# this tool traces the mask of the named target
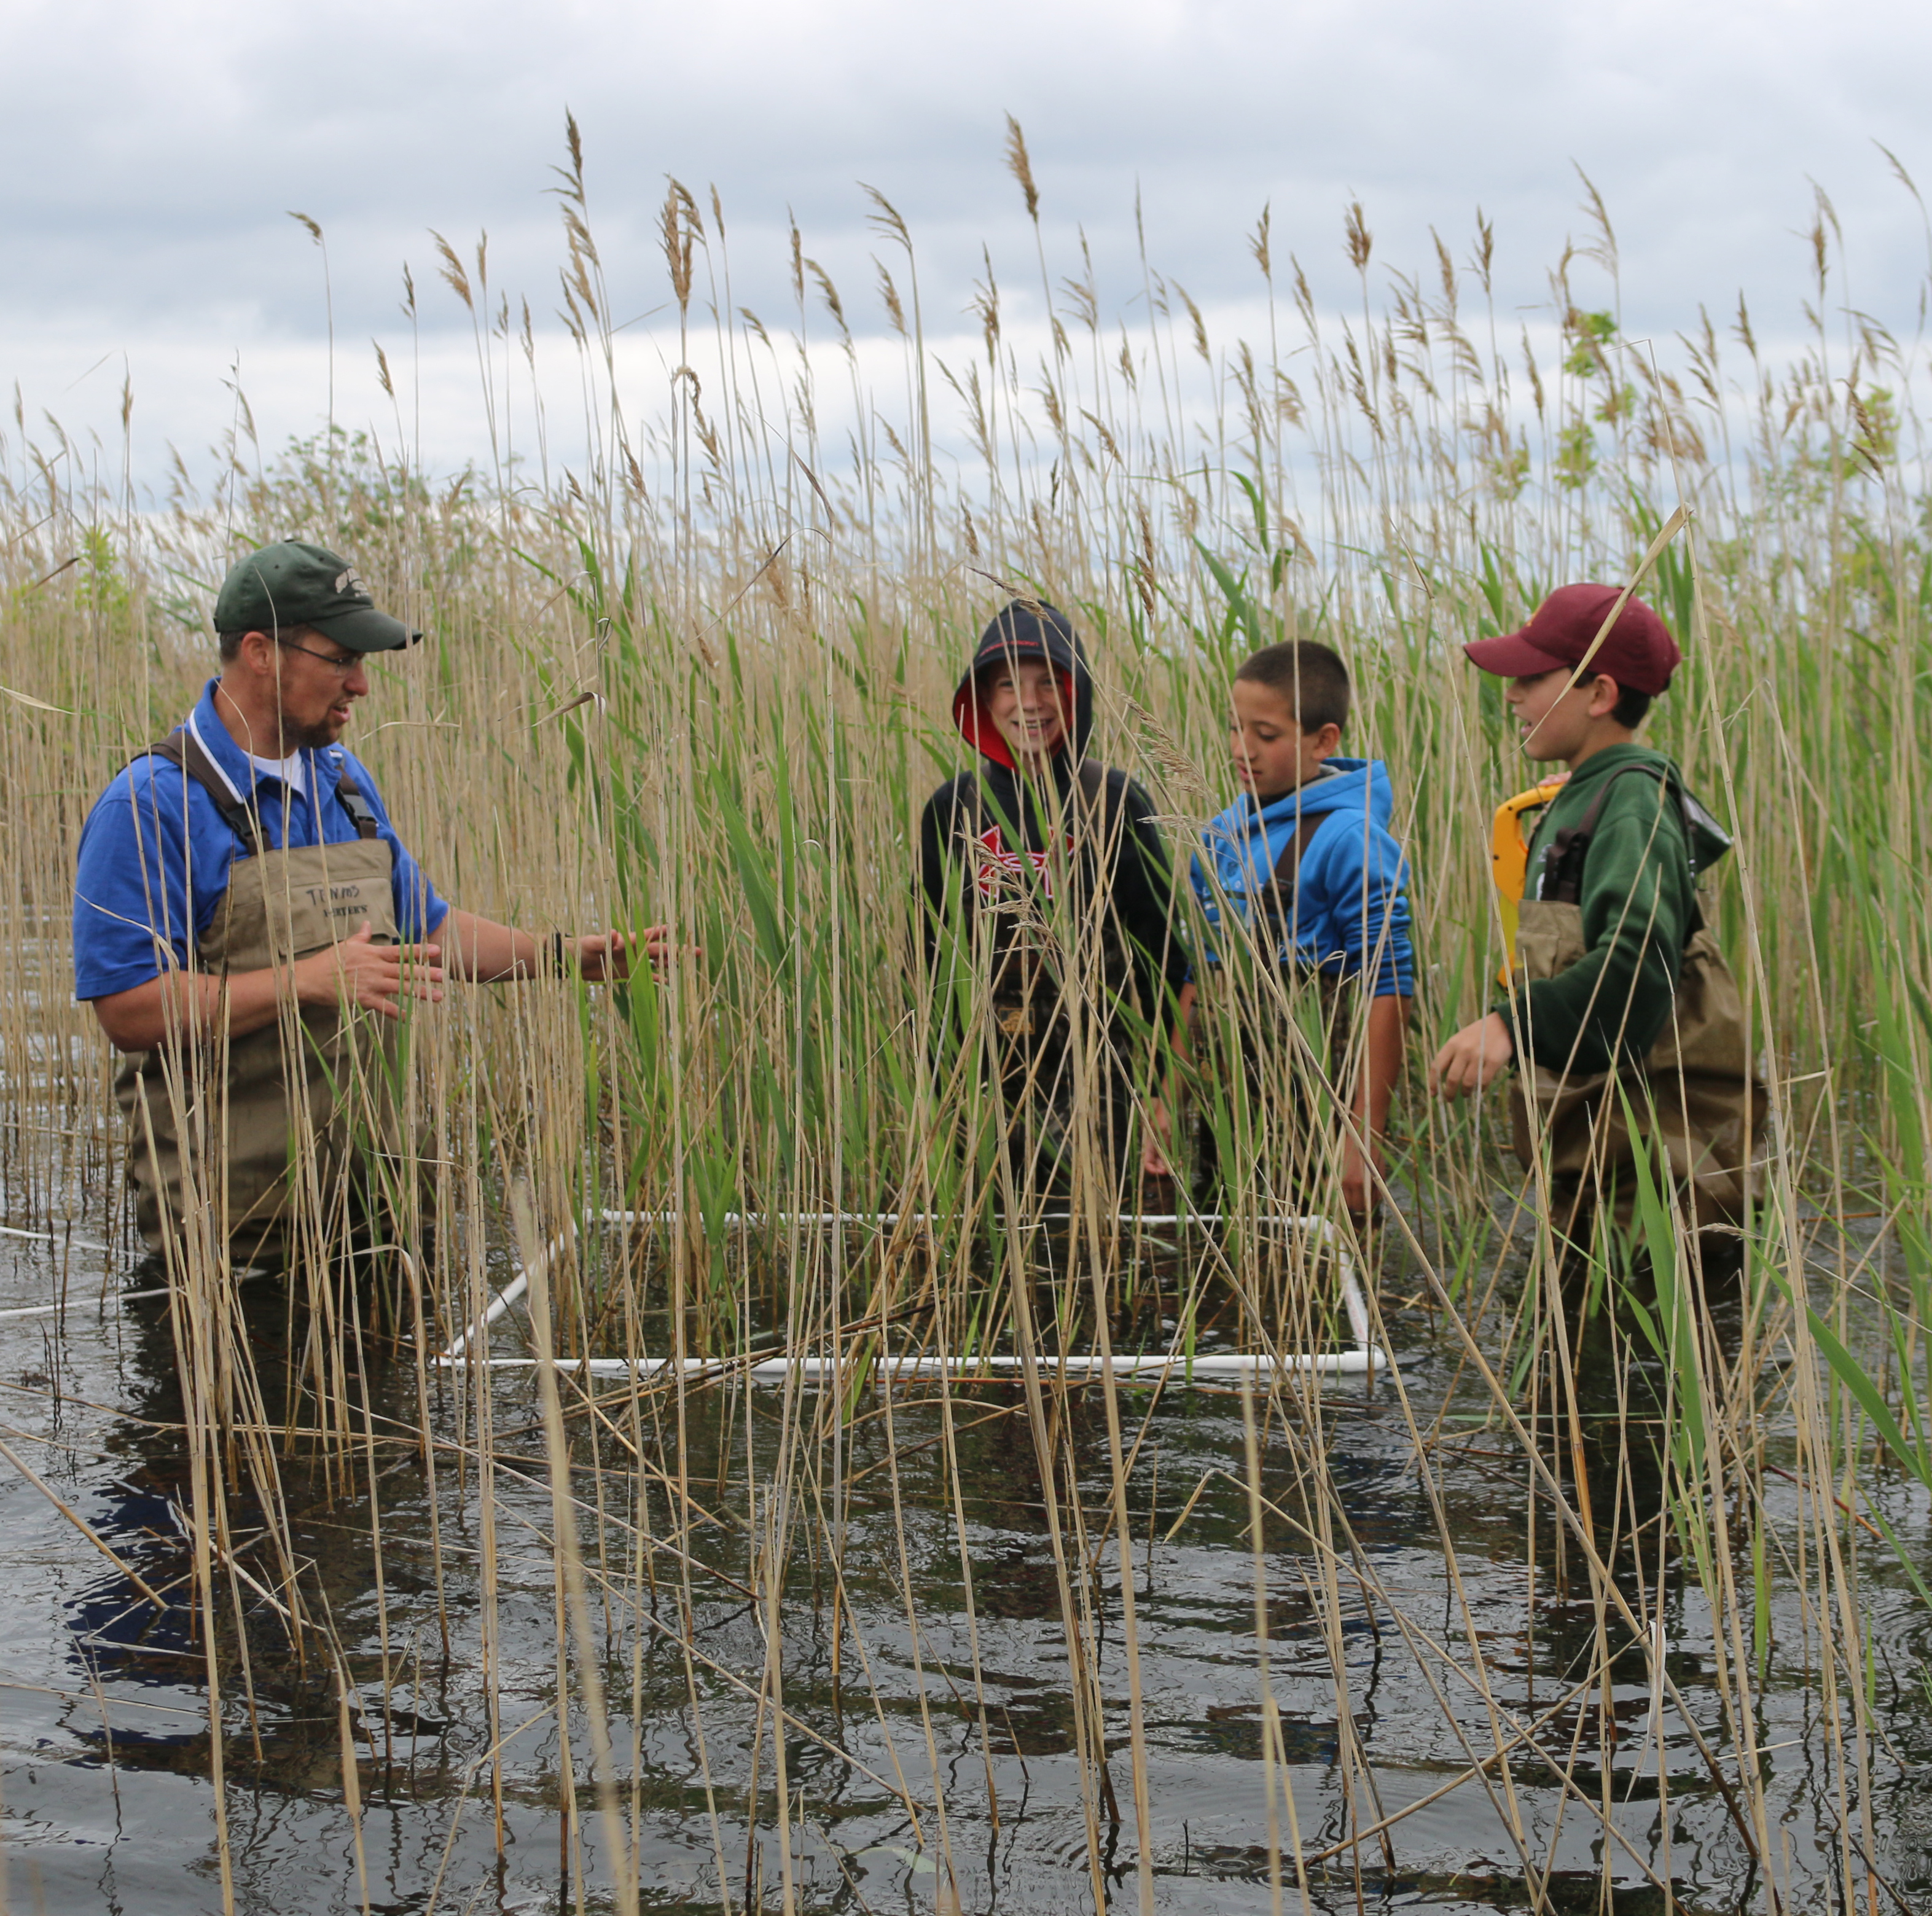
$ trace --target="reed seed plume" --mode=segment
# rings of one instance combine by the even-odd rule
[[[1037,226],[1040,196],[1034,176],[1023,130],[1018,120],[1010,113],[1006,115],[1006,157],[1008,169],[1022,190],[1028,217]]]

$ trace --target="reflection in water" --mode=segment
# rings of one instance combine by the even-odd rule
[[[1259,1559],[1270,1691],[1257,1685],[1256,1552],[1238,1396],[1178,1387],[1120,1396],[1157,1907],[1270,1908],[1267,1774],[1285,1765],[1312,1907],[1526,1908],[1516,1819],[1547,1876],[1548,1907],[1598,1909],[1606,1870],[1634,1911],[1666,1873],[1684,1907],[1731,1908],[1751,1861],[1702,1747],[1728,1748],[1701,1594],[1684,1576],[1665,1500],[1669,1381],[1654,1361],[1592,1345],[1572,1391],[1526,1376],[1520,1407],[1551,1477],[1579,1498],[1625,1600],[1646,1615],[1664,1578],[1665,1670],[1694,1718],[1658,1709],[1646,1647],[1609,1624],[1578,1548],[1508,1432],[1470,1422],[1428,1321],[1411,1315],[1390,1339],[1422,1359],[1402,1377],[1262,1405]],[[1018,1387],[924,1382],[832,1419],[826,1399],[754,1390],[566,1398],[590,1628],[611,1718],[619,1794],[654,1909],[777,1907],[782,1826],[802,1909],[932,1908],[944,1861],[968,1911],[1062,1911],[1088,1898],[1081,1726],[1051,1516],[1070,1567],[1076,1653],[1090,1658],[1106,1777],[1092,1800],[1110,1895],[1135,1897],[1128,1681],[1107,1423],[1096,1389],[1050,1393],[1048,1473]],[[539,1413],[526,1374],[499,1374],[479,1406],[446,1372],[431,1386],[436,1484],[408,1433],[418,1415],[413,1358],[369,1336],[353,1376],[353,1446],[276,1440],[285,1542],[237,1469],[214,1615],[225,1795],[238,1907],[317,1911],[371,1908],[488,1911],[569,1906],[580,1869],[598,1908],[610,1867],[580,1687],[559,1722],[559,1568]],[[189,1463],[166,1320],[154,1307],[109,1303],[52,1341],[0,1327],[0,1378],[39,1366],[61,1389],[11,1392],[10,1421],[37,1435],[48,1480],[164,1603],[159,1611],[21,1484],[0,1505],[20,1564],[7,1662],[9,1693],[5,1825],[14,1906],[177,1912],[214,1908],[206,1644],[194,1603]],[[1828,1876],[1832,1824],[1794,1593],[1774,1589],[1760,1736],[1795,1870]],[[244,1303],[268,1423],[290,1418],[308,1326],[280,1286],[261,1285]],[[1894,1885],[1924,1888],[1924,1785],[1902,1771],[1888,1786]],[[1116,1336],[1166,1335],[1183,1307],[1160,1273],[1143,1273]],[[1880,1708],[1909,1759],[1928,1755],[1918,1699],[1903,1687]],[[1873,1584],[1879,1639],[1913,1645],[1900,1597]],[[308,1626],[290,1636],[279,1552],[286,1550]],[[8,1302],[46,1280],[20,1254]],[[835,1429],[842,1476],[833,1557],[830,1462]],[[776,1747],[767,1684],[777,1669],[786,1714]],[[1394,1816],[1388,1840],[1348,1839]]]

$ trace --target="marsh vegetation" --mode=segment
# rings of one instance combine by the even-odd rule
[[[1839,311],[1836,234],[1823,202],[1792,305],[1820,316],[1789,356],[1761,353],[1743,305],[1628,342],[1618,331],[1615,244],[1599,206],[1534,340],[1492,302],[1487,226],[1414,273],[1385,268],[1360,207],[1345,238],[1359,309],[1321,312],[1265,213],[1251,236],[1260,326],[1216,339],[1154,265],[1122,314],[1042,244],[1023,332],[988,267],[971,357],[927,345],[913,238],[876,202],[885,319],[898,358],[853,340],[856,289],[835,288],[794,237],[794,309],[754,317],[731,304],[722,218],[674,187],[662,241],[679,369],[638,424],[574,149],[564,172],[563,291],[590,451],[567,472],[499,444],[460,474],[394,435],[343,433],[275,453],[242,434],[207,496],[138,501],[87,451],[16,418],[0,478],[0,1320],[10,1595],[5,1846],[15,1909],[979,1910],[1106,1906],[1874,1912],[1932,1895],[1932,588],[1924,472],[1924,344]],[[952,684],[987,613],[1012,589],[1075,617],[1093,652],[1100,754],[1154,793],[1173,843],[1225,803],[1226,688],[1256,645],[1318,636],[1347,656],[1359,688],[1348,748],[1392,767],[1420,960],[1412,1075],[1397,1105],[1387,1204],[1366,1246],[1376,1342],[1398,1361],[1366,1378],[1284,1369],[1154,1389],[1059,1361],[1096,1351],[1310,1351],[1339,1336],[1334,1259],[1306,1234],[1123,1224],[1178,1198],[1110,1178],[1096,1151],[1052,1195],[1018,1189],[967,1041],[971,1003],[936,1007],[916,958],[914,822],[960,754]],[[206,601],[236,553],[300,535],[352,555],[380,600],[429,634],[380,664],[353,743],[447,895],[527,927],[670,922],[684,954],[660,980],[454,993],[407,1030],[412,1135],[379,1257],[312,1246],[291,1280],[247,1280],[191,1242],[166,1300],[133,1300],[110,1062],[68,962],[75,838],[94,793],[186,711],[211,668]],[[1736,836],[1706,915],[1731,955],[1762,1043],[1777,1115],[1770,1175],[1734,1285],[1706,1288],[1658,1204],[1648,1276],[1565,1296],[1497,1106],[1444,1114],[1413,1060],[1483,1003],[1500,960],[1491,808],[1523,775],[1461,640],[1511,628],[1552,584],[1642,572],[1687,655],[1650,733]],[[524,313],[446,247],[439,298],[474,322],[482,405],[515,414]],[[704,1373],[630,1378],[435,1361],[520,1269],[526,1300],[475,1345],[497,1357],[702,1357]],[[889,1377],[893,1353],[1028,1360],[1019,1381]],[[742,1360],[781,1352],[832,1361],[830,1375],[754,1382]]]

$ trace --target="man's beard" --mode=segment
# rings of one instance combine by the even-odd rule
[[[284,712],[280,716],[279,726],[284,756],[291,755],[298,750],[321,750],[335,745],[340,733],[331,721],[318,724],[303,724]]]

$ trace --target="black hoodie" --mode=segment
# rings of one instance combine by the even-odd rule
[[[1133,966],[1143,1014],[1153,1017],[1163,997],[1178,991],[1187,976],[1187,955],[1176,939],[1172,871],[1148,797],[1123,770],[1092,766],[1080,774],[1092,726],[1093,682],[1081,642],[1065,614],[1046,604],[1014,601],[988,625],[952,700],[952,716],[962,736],[982,756],[978,769],[950,779],[928,799],[921,820],[921,880],[927,904],[926,947],[929,958],[938,954],[934,919],[956,910],[969,915],[989,889],[973,868],[1002,864],[1050,883],[1047,835],[1050,814],[1057,813],[1066,835],[1075,883],[1100,886]],[[1070,721],[1067,736],[1050,762],[1058,802],[1049,808],[1015,768],[1007,747],[982,707],[981,682],[992,668],[1024,658],[1044,658],[1056,673]],[[1009,844],[1008,820],[1024,835],[1024,846]],[[964,846],[969,838],[980,841],[969,862]]]

